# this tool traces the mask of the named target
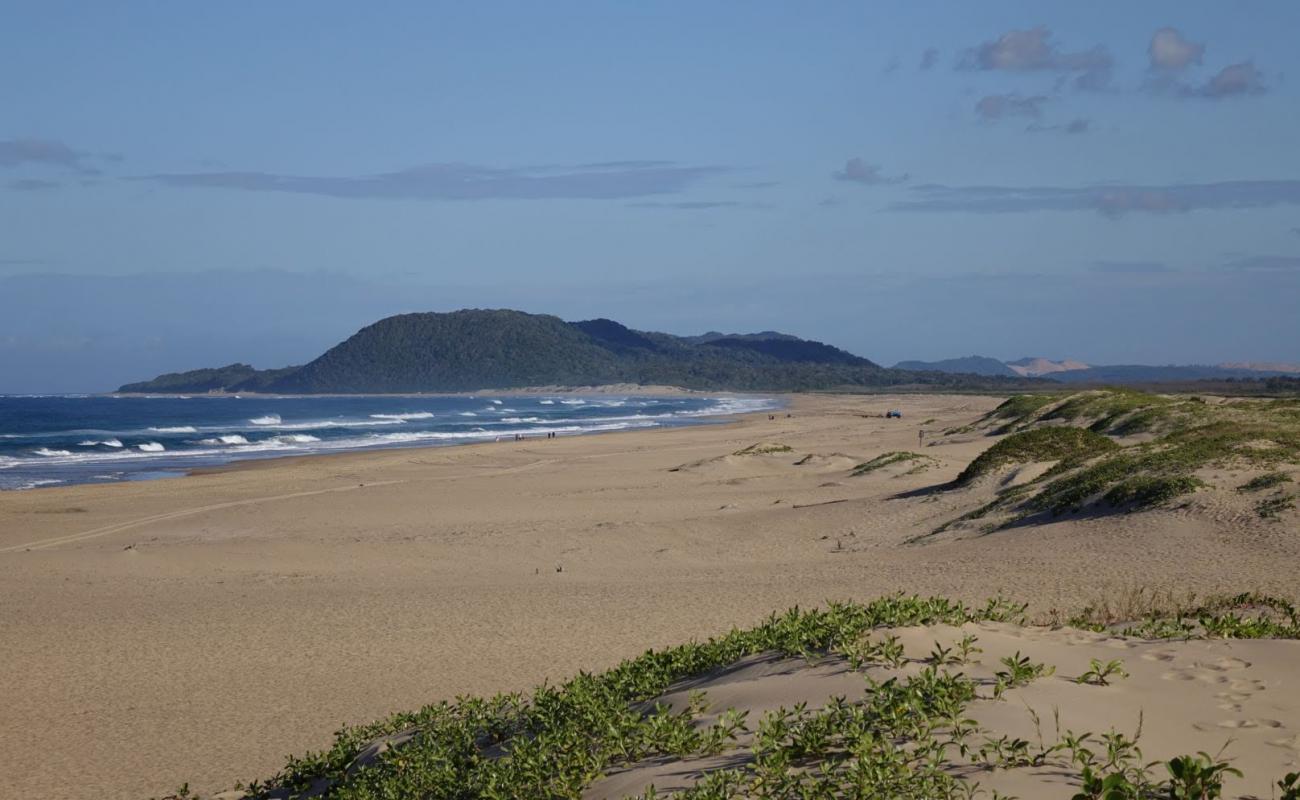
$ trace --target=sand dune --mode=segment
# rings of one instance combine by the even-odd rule
[[[911,541],[985,501],[997,484],[934,493],[992,441],[978,434],[926,440],[918,451],[935,460],[921,472],[898,465],[855,476],[853,467],[886,453],[918,449],[917,434],[970,424],[1000,399],[961,396],[795,397],[792,417],[753,415],[734,424],[577,438],[285,459],[163,482],[74,487],[0,495],[0,654],[6,678],[0,685],[0,749],[17,754],[0,773],[0,797],[115,798],[159,796],[186,781],[206,793],[274,773],[287,755],[325,746],[333,729],[459,694],[519,690],[583,670],[601,669],[644,650],[755,623],[773,610],[907,590],[979,601],[998,591],[1029,602],[1034,613],[1070,608],[1140,587],[1207,593],[1254,589],[1293,597],[1300,550],[1294,515],[1263,521],[1231,490],[1204,489],[1179,509],[1128,515],[1067,517],[990,533],[971,525],[919,545]],[[1284,741],[1300,727],[1293,709],[1275,704],[1273,654],[1242,654],[1269,690],[1190,718],[1216,749],[1224,720],[1257,721],[1231,733]],[[1135,667],[1170,672],[1211,658],[1188,651],[1166,667],[1125,654]],[[1074,654],[1103,644],[1074,643],[1059,655],[1061,671],[1076,669]],[[735,454],[758,443],[780,443],[791,451]],[[1198,675],[1158,684],[1202,688]],[[905,410],[904,421],[877,416],[894,406]],[[1264,719],[1284,724],[1270,735]]]
[[[991,699],[988,691],[971,705],[970,714],[981,730],[971,738],[975,744],[1006,735],[1030,743],[1030,751],[1058,743],[1067,732],[1100,734],[1116,730],[1137,741],[1147,762],[1200,752],[1220,754],[1244,775],[1228,781],[1229,796],[1269,797],[1276,779],[1300,765],[1300,675],[1300,642],[1287,640],[1217,641],[1149,641],[1075,630],[1027,627],[1003,623],[973,623],[961,627],[918,627],[894,630],[911,661],[895,669],[875,665],[856,672],[842,656],[812,661],[770,654],[753,656],[697,680],[688,681],[657,699],[678,713],[686,707],[690,692],[705,692],[710,706],[698,724],[713,725],[725,709],[745,710],[754,722],[766,713],[803,704],[810,710],[825,708],[834,698],[861,699],[867,690],[864,675],[879,681],[918,674],[935,646],[952,647],[969,635],[980,649],[970,663],[949,667],[989,686],[1002,658],[1023,656],[1054,668],[1055,673]],[[584,800],[615,800],[642,796],[651,785],[662,794],[692,787],[704,774],[748,763],[753,732],[737,739],[737,747],[714,757],[680,761],[653,760],[616,771],[584,792]],[[1059,752],[1040,765],[990,770],[977,759],[952,755],[952,772],[991,791],[1022,798],[1069,800],[1078,790],[1077,769],[1071,766],[1068,752]],[[1077,682],[1095,660],[1106,663],[1119,659],[1125,675],[1109,678],[1106,686]]]

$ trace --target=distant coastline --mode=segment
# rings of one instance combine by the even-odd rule
[[[235,462],[386,449],[451,446],[508,440],[549,439],[610,432],[707,424],[737,414],[781,408],[787,401],[770,394],[682,392],[671,387],[622,387],[542,387],[532,392],[418,393],[355,395],[291,395],[236,393],[0,397],[0,418],[7,420],[0,432],[0,490],[33,490],[60,486],[168,478]]]

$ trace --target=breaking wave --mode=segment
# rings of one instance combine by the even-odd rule
[[[199,440],[198,444],[207,445],[245,445],[250,443],[243,435],[224,435],[217,437]]]
[[[78,446],[88,447],[99,446],[104,446],[114,448],[122,448],[123,444],[119,439],[113,438],[102,440],[88,440],[79,442]]]

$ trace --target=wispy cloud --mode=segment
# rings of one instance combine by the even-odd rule
[[[360,176],[298,176],[259,172],[232,172],[166,173],[132,177],[128,180],[147,181],[168,186],[308,194],[342,198],[374,198],[440,200],[527,199],[619,199],[677,193],[702,180],[732,171],[724,166],[690,166],[664,161],[619,161],[556,167],[490,167],[455,163],[431,164],[380,174]]]
[[[1090,128],[1090,120],[1083,118],[1077,118],[1066,123],[1055,125],[1045,125],[1034,123],[1026,127],[1026,131],[1031,132],[1055,132],[1070,135],[1077,135],[1087,133]]]
[[[835,171],[832,175],[836,180],[867,185],[881,185],[896,184],[906,182],[910,176],[906,173],[895,176],[888,176],[883,174],[881,165],[871,164],[860,158],[849,158],[841,170]]]
[[[680,210],[708,210],[728,208],[748,208],[753,209],[770,207],[769,205],[760,203],[747,203],[736,201],[699,201],[659,202],[649,201],[645,202],[628,203],[628,207]]]
[[[894,203],[888,208],[895,211],[926,212],[1013,213],[1043,211],[1092,211],[1113,217],[1139,212],[1160,214],[1212,209],[1240,209],[1300,205],[1300,180],[1257,180],[1196,184],[1148,185],[1112,184],[1077,187],[1035,186],[1031,187],[918,185],[912,188],[913,199]]]
[[[939,49],[931,47],[925,50],[922,54],[919,64],[919,69],[923,71],[927,71],[931,69],[937,64],[939,57]]]
[[[1050,99],[1044,95],[1024,96],[1014,93],[983,96],[975,105],[975,112],[983,121],[995,121],[1014,116],[1038,118],[1042,113],[1042,106]]]
[[[1237,258],[1225,263],[1222,268],[1234,271],[1257,272],[1285,272],[1300,271],[1300,256],[1258,255]]]
[[[1172,272],[1174,270],[1163,262],[1147,261],[1116,261],[1098,260],[1088,265],[1089,271],[1101,273],[1118,274],[1152,274]]]
[[[76,150],[58,140],[35,138],[17,138],[6,140],[0,140],[0,167],[15,167],[29,165],[50,166],[69,169],[86,174],[98,174],[99,170],[93,166],[93,162],[98,159],[117,161],[122,158],[115,154],[97,154]]]
[[[58,182],[40,179],[28,178],[10,181],[7,185],[10,190],[28,192],[49,190],[57,188],[61,185]]]
[[[970,70],[1020,72],[1048,72],[1072,76],[1076,87],[1081,89],[1100,90],[1109,86],[1114,64],[1113,58],[1107,49],[1100,45],[1081,51],[1065,51],[1056,45],[1049,30],[1044,25],[1025,30],[1011,30],[999,36],[996,40],[984,42],[966,51],[957,67]]]

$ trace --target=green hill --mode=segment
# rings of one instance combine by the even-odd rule
[[[245,364],[166,375],[121,387],[122,392],[260,391],[302,394],[345,393],[452,392],[547,385],[662,384],[705,390],[799,391],[916,385],[935,387],[1007,390],[1035,385],[1036,381],[885,369],[867,359],[823,343],[774,332],[683,337],[633,330],[607,318],[569,323],[555,317],[510,310],[475,310],[440,313],[412,313],[385,318],[363,329],[302,367],[257,371]]]

